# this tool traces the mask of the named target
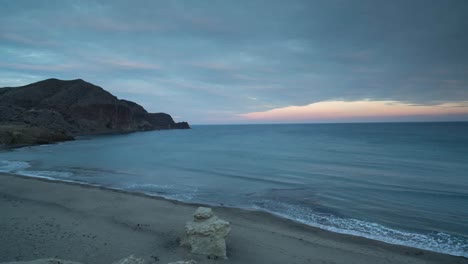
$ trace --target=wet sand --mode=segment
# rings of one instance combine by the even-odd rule
[[[311,227],[261,212],[222,207],[213,208],[218,216],[231,222],[232,231],[228,239],[228,260],[211,260],[201,256],[191,254],[188,249],[179,247],[177,241],[183,234],[185,222],[190,219],[197,205],[171,201],[160,198],[89,186],[0,174],[0,262],[54,257],[76,261],[88,264],[100,264],[111,263],[130,254],[145,258],[148,263],[165,263],[177,260],[194,259],[201,263],[234,263],[238,264],[287,263],[307,264],[306,263],[467,263],[468,259],[375,241],[369,239],[335,233]]]

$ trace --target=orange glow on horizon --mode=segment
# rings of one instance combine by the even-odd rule
[[[294,121],[301,120],[326,120],[355,118],[378,117],[393,117],[416,116],[430,116],[447,115],[468,114],[468,101],[450,103],[446,103],[435,105],[413,105],[395,101],[372,101],[364,100],[362,101],[326,101],[314,103],[303,106],[291,106],[273,109],[261,112],[253,112],[239,115],[249,120],[273,121],[288,120]]]

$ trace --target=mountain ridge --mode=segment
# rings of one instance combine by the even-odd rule
[[[140,105],[134,102],[118,98],[102,88],[81,79],[69,80],[61,80],[52,78],[18,87],[8,87],[0,88],[0,145],[22,145],[41,144],[73,139],[75,136],[95,134],[120,133],[166,129],[186,129],[190,128],[187,122],[176,123],[168,113],[149,113]]]

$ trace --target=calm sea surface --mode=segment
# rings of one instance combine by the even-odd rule
[[[53,145],[29,147],[0,153],[0,171],[45,178],[86,183],[139,192],[185,201],[263,210],[310,225],[337,232],[362,236],[383,241],[468,257],[468,123],[383,123],[379,124],[333,124],[195,126],[190,130],[157,131],[108,136],[85,137],[76,141]]]

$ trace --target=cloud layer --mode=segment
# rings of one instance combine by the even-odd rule
[[[380,121],[394,121],[403,118],[406,120],[451,120],[468,120],[468,102],[462,102],[446,103],[434,105],[415,105],[392,101],[353,101],[349,102],[343,101],[325,101],[302,106],[292,106],[273,109],[261,112],[254,112],[240,115],[241,118],[256,122],[266,123],[303,122],[351,122]]]
[[[292,106],[305,106],[322,101],[388,101],[424,105],[441,105],[468,100],[468,36],[465,32],[468,27],[468,2],[463,0],[439,1],[414,0],[408,1],[361,0],[357,1],[328,0],[320,1],[126,1],[77,1],[65,0],[47,1],[3,1],[0,13],[0,86],[17,86],[52,77],[67,79],[81,78],[99,85],[117,95],[141,103],[150,111],[165,111],[193,123],[209,123],[252,122],[245,114]]]

